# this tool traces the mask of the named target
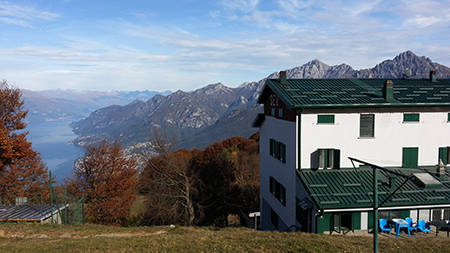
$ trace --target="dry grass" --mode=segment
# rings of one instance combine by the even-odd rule
[[[372,252],[372,236],[340,236],[320,235],[301,233],[284,233],[255,231],[243,228],[229,228],[225,229],[182,227],[134,227],[128,228],[91,225],[70,226],[27,224],[1,224],[0,229],[5,233],[0,233],[0,252],[214,252],[366,252]],[[404,236],[397,238],[393,236],[380,236],[379,252],[448,252],[450,239],[446,237],[435,237],[429,233],[429,236],[414,236],[410,238]]]

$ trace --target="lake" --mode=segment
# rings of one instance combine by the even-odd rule
[[[78,136],[72,132],[72,128],[67,126],[73,121],[53,121],[51,122],[28,123],[26,130],[29,131],[28,138],[32,143],[33,149],[40,153],[44,161],[47,165],[48,169],[52,171],[52,175],[56,176],[59,184],[65,178],[69,177],[73,171],[73,164],[76,159],[84,156],[84,148],[66,144]]]

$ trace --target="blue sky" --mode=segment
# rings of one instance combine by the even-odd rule
[[[59,89],[96,90],[192,90],[214,83],[220,82],[231,87],[236,87],[246,81],[257,81],[274,72],[302,65],[316,58],[329,65],[345,63],[356,69],[370,68],[384,60],[393,58],[400,53],[409,50],[420,56],[425,56],[439,63],[450,67],[450,1],[424,0],[415,1],[391,0],[387,1],[377,0],[362,1],[344,0],[272,0],[213,0],[209,1],[191,0],[128,0],[124,1],[104,0],[0,0],[0,77],[20,88],[35,90]]]

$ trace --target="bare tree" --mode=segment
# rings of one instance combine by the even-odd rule
[[[200,216],[200,206],[195,200],[195,196],[198,192],[199,180],[197,174],[193,169],[192,162],[196,151],[191,152],[190,150],[182,149],[174,152],[174,139],[168,138],[166,132],[161,132],[155,129],[150,136],[151,147],[155,153],[152,157],[145,156],[147,164],[140,177],[140,192],[146,194],[147,198],[148,215],[144,221],[148,224],[160,224],[175,223],[185,225],[194,225],[196,218]]]

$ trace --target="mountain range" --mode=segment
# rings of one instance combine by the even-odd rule
[[[88,91],[66,90],[55,90],[33,91],[22,89],[22,96],[25,103],[24,107],[29,110],[27,117],[27,121],[32,123],[50,121],[76,121],[86,117],[95,110],[109,106],[113,104],[120,105],[126,105],[137,99],[147,100],[158,94],[167,95],[171,93],[170,91],[163,92],[149,91]]]
[[[263,109],[255,102],[266,79],[278,77],[278,71],[256,82],[246,82],[236,88],[230,88],[220,83],[211,84],[192,92],[177,91],[168,95],[158,94],[147,100],[137,100],[125,105],[114,105],[99,109],[93,112],[86,118],[72,124],[73,130],[78,136],[71,144],[82,146],[97,142],[105,138],[112,141],[119,140],[125,145],[129,146],[147,141],[150,132],[155,128],[161,129],[177,137],[179,148],[204,148],[216,141],[220,141],[235,136],[249,137],[258,130],[250,127],[255,117]],[[429,70],[436,70],[438,78],[450,78],[450,68],[432,61],[426,57],[419,57],[409,50],[400,54],[391,60],[386,60],[369,69],[356,70],[345,64],[330,66],[316,59],[298,67],[287,70],[287,78],[403,78],[407,66],[413,74],[407,78],[428,78]]]

